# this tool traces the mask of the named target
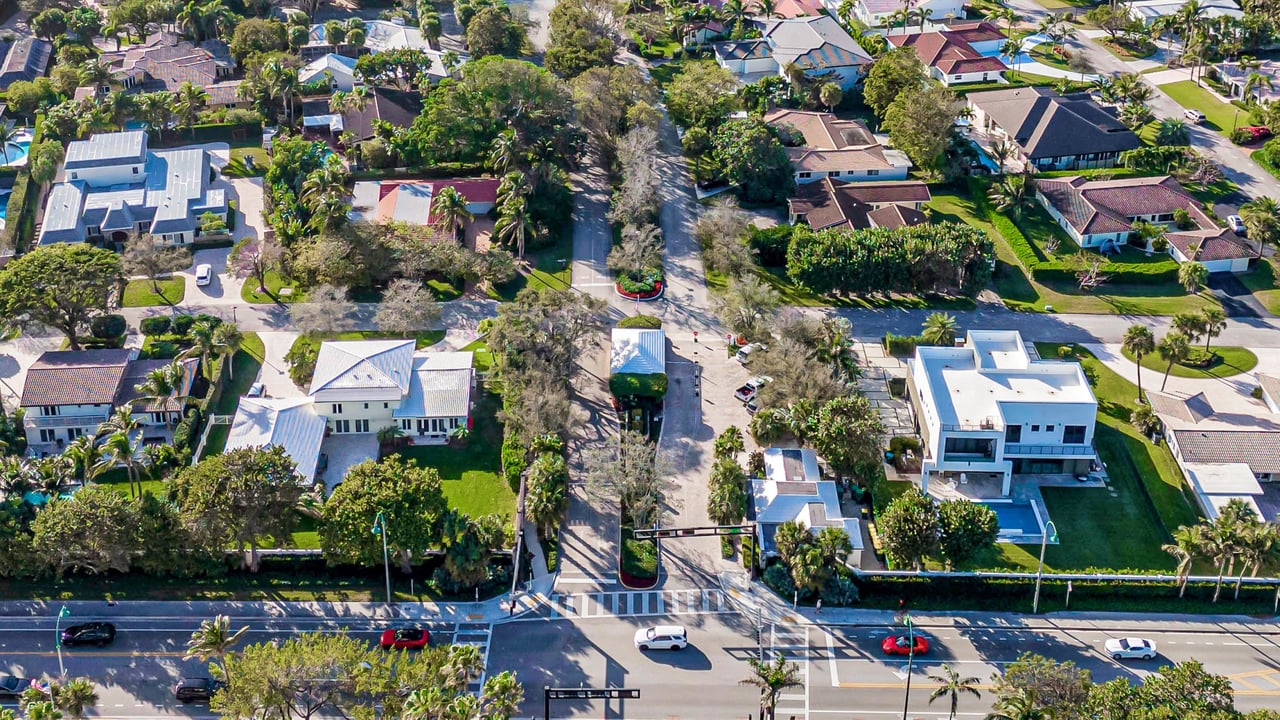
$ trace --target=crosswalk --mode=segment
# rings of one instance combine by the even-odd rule
[[[624,591],[573,593],[554,593],[549,597],[552,617],[605,617],[614,616],[625,617],[671,615],[684,615],[731,612],[730,607],[723,592],[717,589],[700,590]]]
[[[781,718],[798,718],[809,720],[809,659],[811,652],[809,644],[809,628],[803,627],[782,626],[774,623],[770,629],[770,638],[768,660],[772,660],[781,655],[799,667],[801,687],[786,689],[780,694],[774,717]]]
[[[492,625],[485,623],[471,623],[461,622],[456,625],[453,644],[460,645],[471,645],[479,648],[486,668],[488,664],[489,649],[492,633]],[[483,687],[486,677],[486,671],[482,669],[478,677],[468,684],[468,692],[478,694]]]

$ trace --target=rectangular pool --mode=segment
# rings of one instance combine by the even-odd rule
[[[1038,509],[1028,502],[997,500],[979,500],[978,502],[989,507],[996,513],[999,524],[999,542],[1023,542],[1033,537],[1038,542],[1043,532],[1043,520]]]

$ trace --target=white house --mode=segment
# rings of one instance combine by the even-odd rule
[[[847,90],[861,80],[873,59],[834,18],[826,15],[810,17],[763,21],[761,38],[718,43],[713,46],[717,63],[744,82],[751,82],[767,75],[786,77],[785,68],[793,63],[811,77],[828,77]]]
[[[857,0],[854,5],[854,13],[858,20],[871,27],[885,25],[891,16],[904,8],[903,0]],[[930,20],[935,21],[954,19],[962,19],[966,17],[963,0],[911,0],[911,9],[916,12],[928,11]],[[823,0],[824,6],[833,14],[838,14],[842,3],[838,0]]]
[[[348,92],[363,84],[357,76],[355,70],[356,61],[352,58],[332,53],[327,53],[315,59],[299,70],[299,82],[307,84],[327,79],[330,90]]]
[[[847,564],[856,568],[860,563],[863,546],[860,520],[855,517],[845,517],[839,501],[839,492],[835,482],[822,479],[816,455],[811,449],[768,448],[764,451],[765,477],[751,479],[752,503],[752,519],[756,524],[756,541],[762,562],[768,557],[777,555],[774,535],[779,524],[795,520],[815,534],[825,527],[843,528],[849,538],[853,550],[846,559]]]
[[[1132,16],[1149,25],[1162,16],[1176,15],[1189,0],[1132,0],[1125,4]],[[1239,21],[1245,16],[1236,0],[1197,0],[1197,4],[1203,10],[1202,21],[1223,17],[1229,17]]]
[[[665,374],[665,359],[666,353],[665,334],[662,329],[622,328],[614,327],[611,332],[610,374],[624,373],[633,374]]]
[[[310,62],[326,54],[335,54],[352,58],[365,54],[372,54],[400,50],[418,51],[430,58],[431,64],[426,73],[433,81],[449,76],[450,70],[444,63],[444,51],[439,48],[433,48],[417,26],[410,25],[399,19],[365,21],[365,41],[359,46],[347,42],[331,43],[327,38],[324,24],[318,23],[310,26],[308,42],[299,49],[299,54],[304,61]],[[466,52],[457,54],[459,66],[471,59]]]
[[[326,429],[325,420],[316,413],[313,402],[307,398],[257,398],[245,397],[240,399],[225,445],[226,451],[249,447],[281,446],[296,465],[297,473],[308,483],[315,482],[320,449]]]
[[[926,490],[933,474],[958,473],[994,473],[1002,476],[1002,495],[1009,496],[1013,474],[1086,474],[1096,456],[1092,446],[1098,404],[1079,363],[1033,359],[1017,331],[969,331],[962,347],[918,347],[908,366],[907,383],[923,442],[921,489]]]
[[[352,196],[351,219],[383,223],[393,221],[421,225],[431,225],[436,222],[432,214],[433,197],[446,187],[454,188],[467,202],[467,209],[475,218],[486,214],[495,206],[500,180],[496,178],[460,178],[462,179],[360,181],[355,183]]]
[[[208,212],[226,221],[228,206],[224,189],[211,187],[217,172],[211,168],[209,152],[198,147],[149,151],[146,131],[137,130],[93,135],[89,140],[69,142],[65,157],[62,182],[55,184],[49,193],[39,239],[40,244],[59,242],[103,242],[122,243],[135,234],[146,232],[170,245],[190,244],[199,236],[200,216]]]
[[[1248,95],[1260,102],[1267,103],[1280,99],[1280,61],[1272,59],[1260,59],[1254,61],[1254,65],[1242,65],[1239,61],[1222,62],[1215,64],[1213,68],[1219,78],[1229,89],[1229,97],[1244,98],[1248,86]],[[1256,75],[1262,82],[1250,86],[1250,81]]]
[[[912,47],[933,78],[948,86],[973,82],[1002,82],[1005,65],[998,56],[1000,46],[1007,36],[991,23],[980,22],[955,25],[941,32],[888,35],[887,40],[893,47]]]
[[[786,150],[792,164],[797,184],[805,184],[827,178],[843,180],[848,182],[905,180],[912,163],[903,152],[883,147],[866,126],[859,121],[841,119],[830,113],[782,109],[769,111],[764,117],[765,122],[775,127],[794,129],[803,139],[803,144],[788,146]]]
[[[309,394],[332,433],[375,433],[386,428],[397,427],[416,444],[441,443],[460,428],[468,428],[474,377],[472,352],[415,352],[415,340],[328,341],[321,343]]]

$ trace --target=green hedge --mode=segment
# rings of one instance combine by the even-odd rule
[[[625,373],[618,373],[611,376],[609,382],[610,392],[617,397],[644,397],[663,398],[667,392],[668,380],[665,373],[647,374]]]
[[[663,326],[661,319],[650,315],[638,314],[639,315],[625,317],[616,324],[616,328],[659,329]]]
[[[888,355],[896,357],[904,357],[913,356],[917,345],[923,344],[923,339],[918,336],[907,336],[895,335],[890,332],[886,332],[882,342],[885,351]]]
[[[216,123],[195,125],[189,128],[175,130],[171,133],[166,133],[163,144],[185,144],[195,142],[229,142],[256,137],[261,139],[262,125],[260,121],[246,123]]]

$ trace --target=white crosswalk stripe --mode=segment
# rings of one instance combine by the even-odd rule
[[[462,645],[471,645],[479,648],[485,666],[487,667],[492,628],[490,624],[461,622],[456,625],[453,644]],[[477,694],[481,691],[487,674],[482,670],[481,675],[468,685],[468,691]]]
[[[685,615],[725,613],[730,610],[723,592],[717,588],[707,590],[629,591],[582,593],[555,593],[550,596],[550,606],[553,617],[580,617]]]
[[[809,638],[807,629],[771,624],[770,629],[769,660],[781,655],[791,662],[795,662],[800,671],[802,686],[780,694],[775,710],[774,716],[778,718],[799,718],[809,720],[809,700],[808,696],[809,680],[809,658],[814,655],[814,649],[809,647]]]

